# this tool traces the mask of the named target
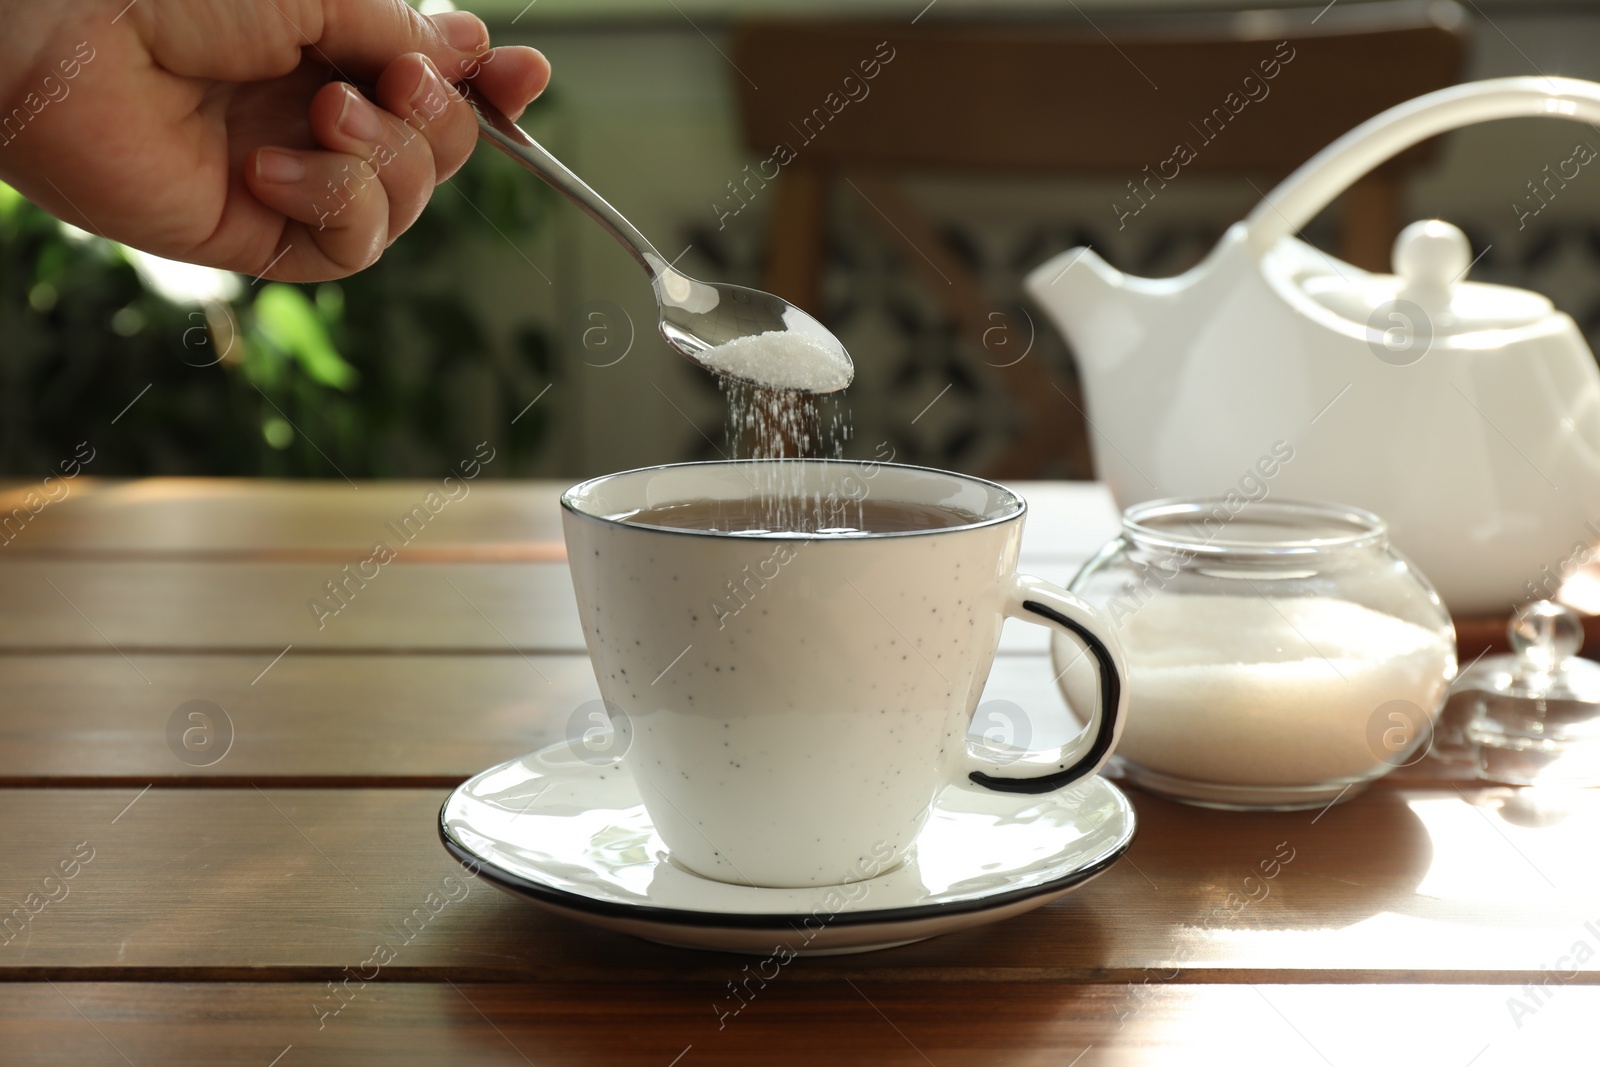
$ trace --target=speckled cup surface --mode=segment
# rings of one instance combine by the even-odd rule
[[[1026,504],[1000,485],[948,472],[875,462],[759,460],[671,465],[606,476],[574,486],[562,498],[564,531],[579,611],[602,696],[629,739],[620,763],[631,774],[672,862],[704,877],[749,885],[793,887],[856,882],[902,864],[942,787],[963,777],[1001,791],[1036,793],[1057,789],[1097,771],[1113,749],[1125,715],[1124,661],[1110,626],[1092,607],[1058,587],[1014,573]],[[1007,616],[1045,623],[1082,640],[1100,670],[1101,700],[1084,732],[1060,749],[1031,752],[972,747],[965,738]],[[642,509],[709,499],[738,500],[775,488],[839,508],[859,499],[953,506],[979,517],[969,524],[935,530],[841,536],[735,534],[630,524],[625,518]]]

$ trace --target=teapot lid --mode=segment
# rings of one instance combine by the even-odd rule
[[[1483,331],[1512,329],[1539,323],[1555,312],[1552,303],[1540,294],[1505,286],[1464,281],[1473,262],[1470,243],[1460,229],[1442,220],[1422,220],[1407,226],[1396,239],[1391,257],[1396,274],[1374,274],[1349,268],[1324,271],[1312,268],[1294,279],[1307,297],[1347,320],[1366,324],[1381,333],[1400,325],[1410,334],[1424,330],[1432,337],[1467,335]]]

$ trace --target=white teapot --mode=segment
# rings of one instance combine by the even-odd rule
[[[1434,92],[1381,113],[1336,141],[1288,177],[1197,266],[1175,278],[1152,280],[1125,276],[1087,248],[1070,250],[1031,272],[1026,284],[1075,349],[1086,388],[1099,471],[1122,507],[1157,497],[1234,494],[1237,502],[1264,497],[1318,499],[1363,506],[1388,520],[1394,543],[1417,563],[1457,615],[1506,611],[1517,602],[1550,596],[1549,580],[1597,539],[1600,510],[1600,371],[1574,321],[1537,293],[1464,280],[1472,256],[1458,229],[1439,221],[1413,223],[1395,242],[1394,275],[1370,273],[1336,260],[1292,236],[1350,183],[1392,155],[1428,137],[1470,123],[1522,116],[1559,117],[1600,124],[1600,84],[1571,79],[1525,77],[1477,82]],[[1571,174],[1533,173],[1551,193]],[[1596,154],[1580,143],[1571,161],[1580,166]]]

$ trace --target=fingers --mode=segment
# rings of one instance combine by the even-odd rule
[[[477,119],[452,83],[469,82],[505,113],[516,117],[547,85],[551,69],[541,52],[525,47],[489,49],[487,27],[474,15],[453,11],[426,22],[449,49],[441,66],[437,49],[416,49],[388,62],[375,79],[372,102],[343,82],[328,83],[315,93],[309,111],[310,131],[322,151],[269,147],[256,150],[246,162],[246,187],[265,206],[290,220],[263,271],[267,276],[289,280],[314,280],[342,276],[364,268],[417,219],[437,183],[456,173],[477,143]],[[356,0],[322,0],[325,12],[349,11]],[[335,55],[317,48],[311,51],[341,70]],[[388,0],[368,0],[367,6],[381,9]]]
[[[430,151],[434,183],[442,181],[454,174],[470,155],[477,142],[477,124],[470,108],[453,89],[447,86],[432,63],[419,54],[396,59],[379,79],[375,89],[376,102],[391,115],[399,116],[407,138],[407,148],[419,152]]]
[[[469,79],[474,90],[484,93],[497,108],[514,120],[520,116],[527,105],[545,89],[550,79],[551,69],[547,59],[538,50],[524,46],[505,46],[491,50],[478,64],[476,72]]]
[[[414,53],[393,63],[378,79],[376,104],[343,82],[329,83],[316,92],[309,109],[310,132],[324,151],[293,150],[273,146],[257,150],[246,178],[250,190],[266,205],[303,226],[299,245],[286,235],[273,277],[314,268],[325,275],[349,273],[369,265],[384,248],[416,221],[437,183],[460,167],[477,143],[476,122],[464,101],[446,85],[429,59]]]
[[[490,48],[490,35],[486,24],[476,15],[467,11],[451,11],[432,16],[435,27],[447,43],[460,52],[481,62]],[[441,67],[452,81],[462,77],[473,77],[472,59],[458,63],[455,67]]]
[[[488,28],[479,17],[467,11],[454,11],[434,16],[434,21],[452,45],[469,54],[469,58],[439,68],[451,84],[470,82],[475,89],[483,92],[496,107],[514,120],[546,86],[550,77],[550,66],[541,52],[527,46],[510,46],[491,49]]]
[[[388,242],[390,207],[385,186],[365,158],[342,152],[293,150],[268,146],[252,152],[246,163],[245,182],[258,201],[289,219],[270,262],[261,264],[260,274],[276,279],[298,281],[322,280],[349,275],[375,262]]]
[[[372,102],[344,83],[327,84],[314,96],[309,113],[312,134],[323,149],[355,157],[363,163],[335,180],[335,190],[310,190],[313,199],[325,212],[337,209],[335,194],[374,179],[384,187],[388,210],[383,248],[411,226],[422,212],[435,186],[454,174],[467,160],[477,143],[477,122],[470,108],[425,55],[413,54],[397,58],[378,79]],[[519,110],[547,76],[548,67],[533,50],[522,50],[508,58],[491,51],[479,73],[489,71],[490,61],[509,58],[498,77],[497,95]]]
[[[415,53],[396,60],[379,77],[372,102],[344,82],[327,83],[316,92],[309,107],[310,131],[323,152],[272,146],[258,149],[247,162],[246,185],[262,204],[292,220],[274,253],[283,255],[267,269],[272,277],[302,280],[340,276],[363,268],[419,217],[437,183],[454,173],[466,161],[477,142],[477,122],[467,104],[426,57]],[[514,69],[507,65],[513,80],[539,74],[539,64]]]
[[[428,60],[416,54],[392,65],[380,79],[376,94],[382,107],[341,82],[324,86],[313,99],[309,112],[312,134],[324,149],[357,157],[362,163],[354,174],[361,182],[376,181],[383,185],[388,205],[385,246],[412,225],[425,206],[436,184],[466,161],[476,141],[476,123],[464,101],[447,88]]]

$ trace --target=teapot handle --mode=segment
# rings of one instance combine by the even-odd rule
[[[1400,152],[1432,136],[1467,125],[1514,117],[1547,117],[1568,118],[1593,125],[1600,123],[1600,84],[1572,78],[1527,76],[1486,80],[1445,88],[1397,105],[1364,122],[1323,149],[1281,182],[1244,220],[1250,246],[1258,256],[1267,253],[1281,238],[1296,232],[1356,180]]]

